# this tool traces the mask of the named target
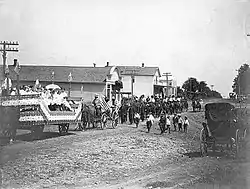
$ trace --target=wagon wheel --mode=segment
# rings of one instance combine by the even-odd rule
[[[69,123],[63,123],[65,124],[60,124],[58,125],[59,133],[60,135],[64,135],[64,134],[68,133],[69,127]]]
[[[119,118],[117,114],[118,113],[113,112],[115,113],[112,113],[112,127],[115,128],[116,128],[118,124],[118,120]]]
[[[247,135],[247,129],[245,128],[244,130],[242,139],[245,140]]]
[[[15,140],[16,136],[16,133],[17,129],[12,127],[11,127],[8,123],[7,128],[5,128],[2,132],[3,136],[7,138],[10,142],[14,140]]]
[[[200,135],[201,136],[200,141],[200,148],[201,156],[205,156],[207,153],[207,145],[206,140],[205,131],[206,130],[202,129]]]

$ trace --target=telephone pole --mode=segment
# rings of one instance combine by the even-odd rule
[[[0,41],[0,45],[2,45],[1,49],[0,47],[0,52],[2,52],[3,64],[3,71],[4,81],[7,77],[7,95],[9,95],[9,80],[7,76],[6,70],[6,66],[7,52],[18,52],[18,49],[16,48],[10,47],[13,45],[19,45],[18,42],[4,41]]]
[[[139,70],[140,69],[133,69],[129,70],[125,70],[131,73],[126,73],[130,75],[131,75],[131,93],[132,99],[133,101],[134,93],[134,88],[135,76],[137,72],[138,74]]]
[[[168,98],[168,89],[169,85],[168,84],[169,80],[168,77],[172,76],[170,72],[165,72],[167,73],[163,73],[163,76],[166,76],[166,95]]]

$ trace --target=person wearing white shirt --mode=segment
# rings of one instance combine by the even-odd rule
[[[151,112],[150,112],[147,118],[147,119],[146,123],[147,127],[149,133],[152,126],[154,121],[154,118]]]
[[[170,120],[170,116],[166,116],[166,130],[168,130],[169,132],[170,135],[170,129],[171,124]]]
[[[182,131],[183,119],[182,120],[181,115],[178,115],[178,128],[179,132]]]
[[[189,125],[189,121],[187,117],[185,115],[184,122],[184,126],[183,124],[184,128],[184,132],[188,133],[187,132],[187,128]]]
[[[155,100],[153,96],[151,96],[150,102],[155,103]]]

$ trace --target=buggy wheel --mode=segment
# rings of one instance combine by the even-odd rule
[[[115,129],[117,127],[118,123],[118,118],[114,118],[116,119],[112,120],[112,127]]]
[[[60,136],[61,135],[67,134],[69,129],[69,123],[65,123],[63,124],[59,124],[58,126]]]
[[[245,140],[247,135],[247,129],[245,128],[244,130],[242,139]]]
[[[239,129],[236,130],[235,141],[235,154],[237,158],[239,151]]]
[[[11,124],[8,124],[7,128],[5,128],[2,132],[3,137],[7,139],[10,143],[15,140],[16,136],[16,134],[17,128],[14,128],[9,125]]]

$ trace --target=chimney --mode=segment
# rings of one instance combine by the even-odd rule
[[[93,63],[93,66],[96,67],[96,63]]]
[[[17,59],[14,59],[14,66],[18,65],[17,64]]]
[[[109,65],[109,62],[107,62],[106,67],[110,66]]]
[[[142,67],[144,67],[144,63],[142,63]]]

